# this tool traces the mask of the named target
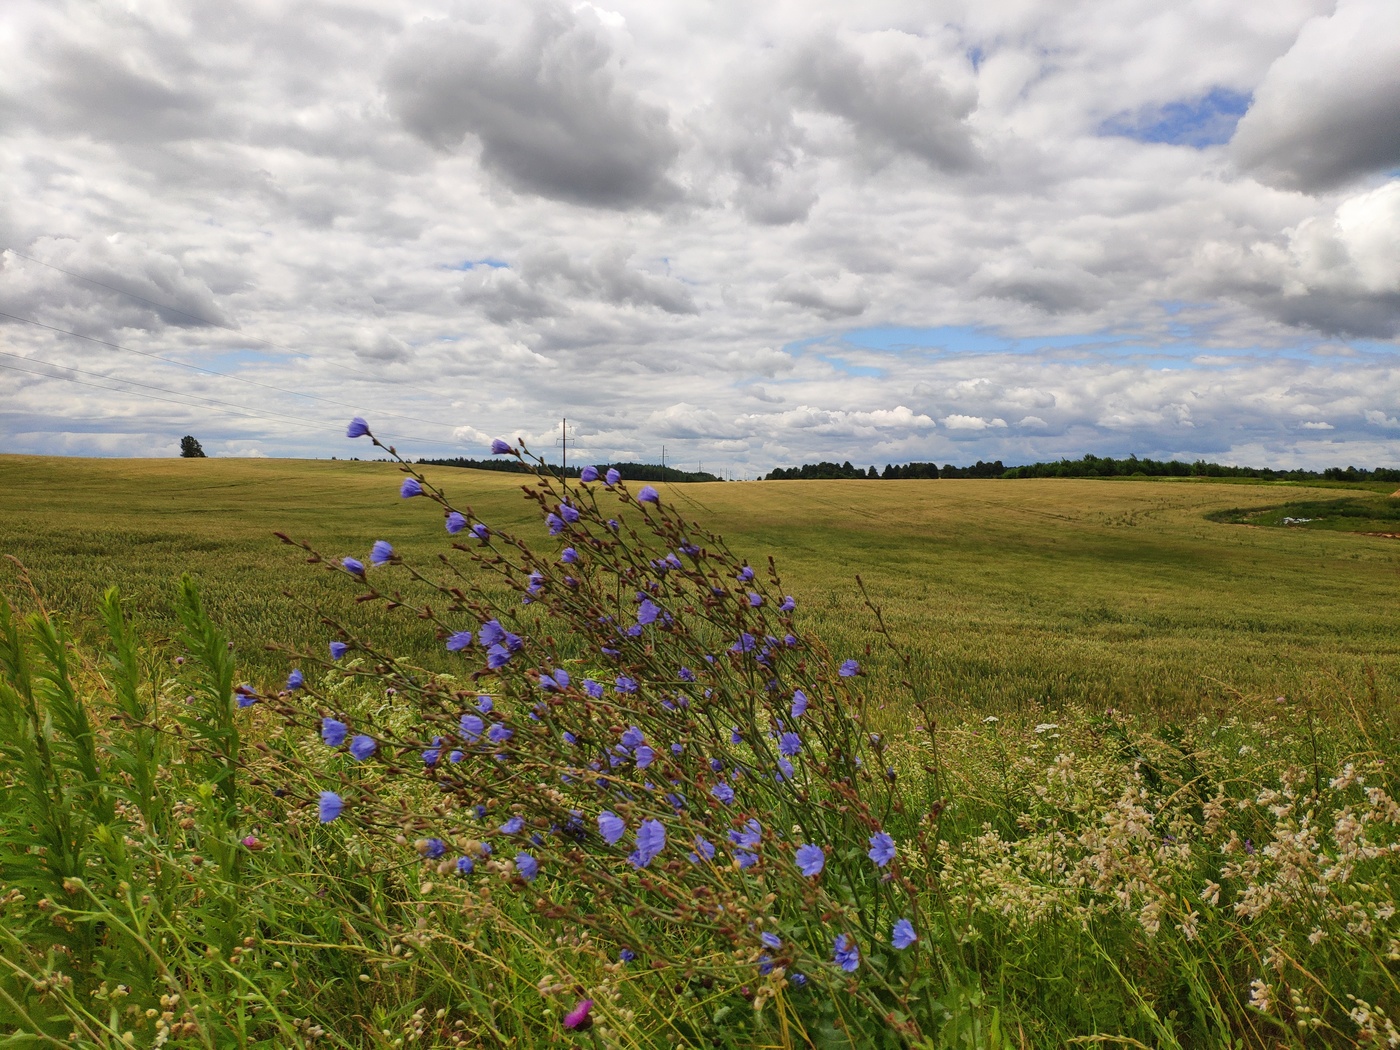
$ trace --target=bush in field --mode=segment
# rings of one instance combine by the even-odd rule
[[[309,726],[340,756],[318,797],[319,817],[393,831],[413,844],[435,876],[512,890],[558,929],[587,932],[600,952],[691,981],[744,989],[757,1010],[776,1000],[805,1028],[843,1030],[864,1040],[920,1036],[930,1011],[918,888],[905,877],[893,835],[916,833],[879,736],[866,731],[857,660],[837,661],[798,631],[773,563],[756,569],[727,551],[721,539],[678,517],[650,485],[633,494],[613,469],[601,477],[591,467],[569,488],[541,470],[529,492],[557,545],[547,556],[451,502],[408,463],[400,495],[438,504],[455,552],[476,567],[466,572],[444,557],[440,579],[402,562],[387,539],[375,542],[369,562],[307,553],[363,590],[362,599],[413,608],[463,662],[459,674],[435,677],[405,666],[342,624],[323,664],[340,675],[375,677],[395,698],[381,713],[353,712],[297,671],[291,683],[308,698],[278,705],[294,721],[314,703],[320,719]],[[431,810],[410,803],[423,795],[403,785],[410,778],[436,793]],[[411,582],[426,592],[417,605],[397,588]],[[528,454],[497,441],[494,451],[524,459]],[[377,440],[359,420],[351,431]]]

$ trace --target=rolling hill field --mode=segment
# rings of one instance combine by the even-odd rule
[[[517,475],[426,467],[422,475],[489,535],[478,562],[451,547],[440,506],[400,495],[397,465],[354,461],[0,459],[0,692],[0,1025],[15,1046],[580,1047],[1016,1049],[1065,1046],[1362,1048],[1399,1040],[1400,786],[1396,773],[1400,545],[1391,538],[1280,524],[1286,507],[1338,507],[1336,488],[1166,480],[812,481],[660,485],[660,506],[573,494],[552,539]],[[398,553],[359,579],[335,566],[381,539]],[[413,565],[431,582],[458,570],[459,594],[414,590]],[[325,556],[317,565],[273,533],[284,531]],[[511,562],[516,591],[492,581]]]
[[[1202,710],[1252,699],[1327,697],[1363,692],[1369,672],[1393,683],[1400,672],[1400,541],[1305,529],[1257,528],[1207,520],[1212,511],[1258,509],[1338,494],[1291,485],[1128,480],[725,482],[661,488],[663,499],[724,536],[732,550],[760,565],[770,554],[806,621],[836,651],[867,652],[876,671],[893,665],[863,608],[855,577],[860,574],[895,638],[946,709],[974,713],[1071,702],[1133,710]],[[271,460],[111,460],[0,456],[0,549],[22,560],[44,600],[62,611],[90,607],[105,586],[118,583],[141,621],[168,628],[174,582],[184,570],[199,577],[212,614],[234,637],[244,666],[274,674],[284,661],[262,652],[269,641],[316,648],[324,634],[311,604],[339,617],[353,608],[353,590],[276,541],[273,530],[285,531],[330,556],[365,556],[374,539],[389,539],[403,555],[429,567],[448,541],[437,508],[397,497],[398,468],[389,463]],[[521,494],[522,476],[429,467],[426,474],[485,518],[549,543]],[[355,615],[396,650],[434,665],[439,651],[429,632],[411,619],[362,608]],[[15,569],[5,565],[0,580],[15,594]]]

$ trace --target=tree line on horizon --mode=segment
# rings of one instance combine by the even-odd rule
[[[1268,480],[1365,482],[1370,481],[1400,482],[1400,469],[1388,468],[1329,467],[1321,471],[1230,466],[1201,460],[1193,462],[1145,459],[1132,455],[1122,459],[1087,454],[1078,459],[1036,463],[1008,468],[999,459],[991,462],[980,461],[966,467],[928,462],[915,462],[899,465],[887,464],[882,472],[872,465],[867,470],[856,467],[848,460],[840,464],[828,461],[788,468],[775,468],[763,480],[895,479],[1035,478],[1142,477],[1232,477]]]
[[[664,465],[628,462],[593,464],[600,474],[605,474],[610,469],[616,469],[626,481],[700,482],[713,482],[724,480],[713,473],[701,471],[686,471]],[[513,458],[473,459],[458,457],[454,458],[419,458],[417,464],[526,474],[531,473],[531,467]],[[558,476],[577,479],[583,468],[576,466],[561,467],[550,465],[546,468]]]

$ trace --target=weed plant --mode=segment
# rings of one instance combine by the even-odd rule
[[[112,590],[97,609],[106,640],[97,652],[77,646],[35,593],[27,618],[0,601],[0,1026],[13,1046],[662,1046],[1399,1046],[1400,840],[1394,697],[1384,681],[1336,698],[1345,720],[1290,703],[1240,701],[1229,716],[1146,726],[1127,713],[1064,706],[1054,722],[1005,715],[949,719],[917,659],[902,655],[873,605],[868,631],[887,640],[913,726],[892,733],[855,656],[830,652],[801,625],[774,563],[749,564],[646,486],[634,493],[615,474],[566,484],[541,471],[527,491],[555,540],[548,553],[451,500],[406,462],[401,496],[436,508],[453,549],[436,564],[404,558],[382,537],[362,561],[285,538],[365,607],[417,618],[438,636],[440,661],[401,656],[350,616],[326,616],[325,649],[286,652],[291,671],[274,686],[240,683],[233,648],[186,577],[176,597],[180,633],[171,646],[143,644]],[[528,461],[528,451],[499,443],[494,451]],[[379,443],[358,419],[350,432]]]

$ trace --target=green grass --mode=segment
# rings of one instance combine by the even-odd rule
[[[794,482],[661,486],[683,511],[723,534],[736,554],[773,555],[806,623],[838,649],[873,653],[876,668],[890,666],[864,614],[854,579],[858,573],[931,687],[950,708],[1002,711],[1073,702],[1177,715],[1228,708],[1235,696],[1320,698],[1359,687],[1369,669],[1392,681],[1400,670],[1400,644],[1391,613],[1400,598],[1400,544],[1393,540],[1310,529],[1251,529],[1207,519],[1223,511],[1276,513],[1280,488],[1293,500],[1331,497],[1294,486],[1054,479],[1015,481]],[[90,607],[105,585],[119,584],[140,622],[158,634],[172,629],[172,581],[185,570],[199,578],[209,608],[236,642],[244,668],[271,676],[283,665],[261,647],[275,640],[319,650],[326,633],[310,604],[338,617],[352,614],[354,588],[301,561],[271,535],[280,529],[332,556],[366,553],[371,540],[387,538],[407,557],[430,561],[446,538],[434,516],[396,494],[398,473],[391,464],[312,461],[118,460],[0,457],[0,549],[21,558],[48,602],[62,611]],[[545,541],[514,476],[428,467],[427,474],[483,517]],[[403,617],[362,609],[370,628],[393,648],[435,667],[445,666],[426,627]]]
[[[700,713],[668,714],[646,697],[586,703],[577,682],[600,661],[561,632],[576,689],[549,717],[606,741],[635,719],[657,743],[686,732],[685,814],[639,788],[597,796],[548,728],[522,716],[542,695],[525,667],[484,682],[517,735],[509,763],[468,757],[455,790],[419,770],[438,689],[467,688],[460,678],[377,672],[364,656],[330,667],[302,661],[317,696],[238,707],[231,687],[246,680],[274,693],[288,669],[279,642],[325,653],[325,614],[428,671],[461,672],[424,619],[354,599],[365,586],[311,564],[271,535],[281,529],[332,557],[360,556],[380,537],[431,575],[447,538],[428,499],[399,500],[397,468],[372,462],[102,461],[0,457],[0,547],[28,570],[4,563],[0,592],[22,609],[56,612],[0,625],[0,1029],[2,1046],[425,1046],[1045,1048],[1071,1045],[1284,1048],[1383,1046],[1400,1014],[1400,836],[1395,541],[1325,530],[1251,528],[1210,520],[1224,511],[1272,513],[1282,486],[1121,480],[798,482],[661,487],[663,501],[721,533],[738,556],[776,556],[783,587],[798,598],[797,630],[870,672],[843,680],[805,643],[777,659],[814,697],[801,729],[800,789],[778,787],[757,740],[789,707],[750,673],[717,670]],[[709,755],[750,765],[736,783],[772,832],[799,825],[829,849],[820,881],[802,877],[787,859],[796,840],[768,841],[758,870],[694,868],[678,855],[694,828],[723,827],[731,812],[709,799]],[[593,837],[554,847],[547,815],[577,804],[589,823],[603,804],[670,824],[671,853],[639,874]],[[555,547],[511,476],[428,467],[449,496],[553,555]],[[547,870],[535,883],[510,878],[515,841],[495,829],[507,811],[536,820]],[[379,757],[361,764],[319,743],[316,704],[381,739]],[[638,660],[646,694],[672,677],[688,637],[656,630]],[[860,929],[862,967],[848,979],[830,961],[831,936]],[[888,882],[866,857],[866,834],[878,825],[900,844]],[[780,929],[789,960],[765,975],[757,929]],[[571,1036],[561,1017],[582,996],[595,999],[596,1029]],[[335,824],[316,822],[317,793],[333,786],[352,803]],[[904,954],[887,946],[896,915],[914,916],[921,940]],[[908,664],[891,654],[863,602],[857,572]],[[430,833],[453,842],[441,865],[414,852]],[[408,587],[403,567],[370,570],[380,588]],[[478,859],[470,879],[450,863],[459,850]],[[131,630],[103,590],[120,585]],[[697,885],[725,908],[701,915]],[[1288,486],[1293,502],[1337,497]],[[809,985],[788,984],[783,966],[811,974]],[[729,725],[743,723],[747,742],[731,749]],[[726,599],[748,614],[743,587]]]

